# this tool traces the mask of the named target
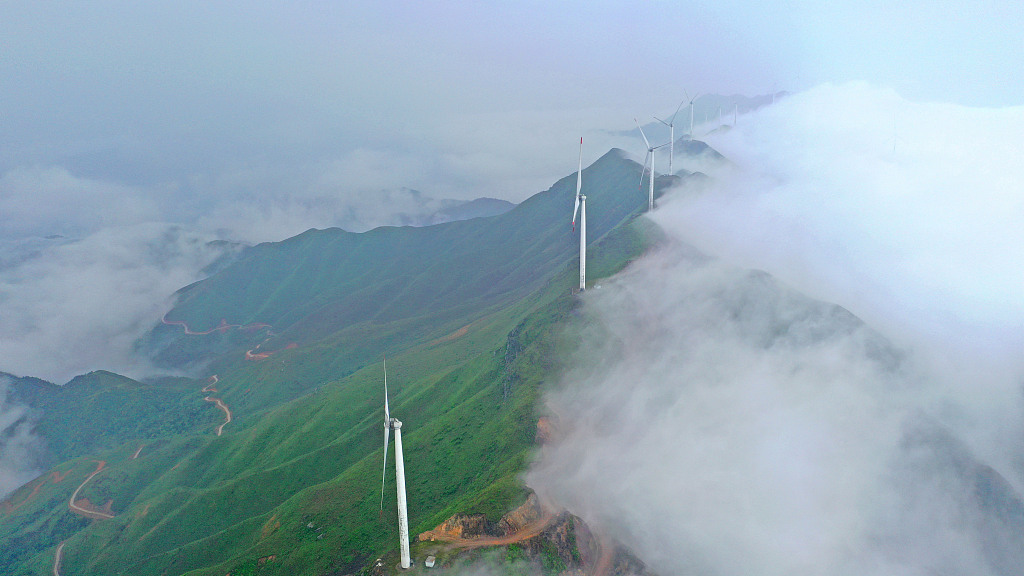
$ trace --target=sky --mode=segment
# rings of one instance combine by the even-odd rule
[[[863,81],[892,88],[908,99],[993,107],[1020,103],[1024,95],[1023,15],[1014,2],[610,2],[376,2],[180,2],[169,5],[101,0],[96,2],[5,2],[0,8],[0,192],[4,196],[1,234],[76,234],[95,230],[99,222],[84,222],[80,212],[117,221],[171,221],[259,241],[297,232],[292,223],[262,235],[236,222],[226,226],[203,218],[219,209],[281,214],[319,226],[331,225],[310,204],[336,202],[406,187],[436,198],[498,197],[516,202],[544,189],[572,169],[573,145],[581,132],[586,136],[585,161],[600,157],[610,145],[636,144],[606,133],[632,129],[633,119],[670,114],[686,93],[755,94],[801,90],[826,82]],[[37,197],[16,186],[28,182]]]
[[[576,348],[548,401],[554,432],[526,483],[631,548],[657,573],[789,575],[1015,575],[1023,572],[1024,416],[1024,308],[1019,300],[1024,277],[1024,170],[1014,157],[1024,146],[1024,106],[988,108],[907,100],[893,90],[857,83],[815,86],[741,118],[737,126],[706,138],[730,162],[711,171],[714,176],[669,191],[649,217],[664,233],[665,240],[623,272],[584,293],[579,317],[562,336]]]

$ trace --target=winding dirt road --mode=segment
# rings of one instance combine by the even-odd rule
[[[161,322],[166,325],[174,325],[182,327],[185,335],[207,335],[216,332],[224,332],[230,329],[235,328],[242,330],[255,330],[265,328],[270,328],[270,325],[261,323],[254,323],[246,325],[234,324],[227,324],[226,320],[222,319],[220,324],[216,327],[205,331],[194,331],[190,329],[186,322],[182,321],[172,321],[167,319],[165,314],[161,319]]]
[[[215,405],[225,413],[226,418],[225,422],[219,425],[216,429],[216,435],[221,437],[224,426],[231,422],[232,418],[232,414],[229,408],[221,399],[210,396],[206,396],[203,400],[215,403]],[[201,390],[203,392],[217,392],[215,386],[219,381],[218,375],[214,375],[209,378],[210,383]]]
[[[56,550],[54,561],[53,570],[53,576],[60,576],[60,569],[62,554],[66,541],[61,541]]]
[[[106,461],[96,460],[98,465],[95,471],[90,474],[75,490],[69,500],[69,507],[70,511],[81,516],[94,519],[110,519],[116,516],[98,509],[88,509],[77,505],[75,501],[81,489],[99,473],[106,466]]]

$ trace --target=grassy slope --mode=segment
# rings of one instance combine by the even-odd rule
[[[332,303],[313,308],[279,290],[262,292],[264,300],[241,298],[250,312],[228,321],[274,320],[285,326],[282,336],[316,333],[295,349],[281,350],[261,363],[237,361],[242,349],[231,334],[191,337],[187,340],[224,344],[234,358],[216,359],[209,369],[221,375],[220,394],[239,415],[222,436],[171,434],[147,446],[138,460],[130,460],[138,435],[126,447],[90,455],[110,463],[80,494],[99,504],[112,497],[117,517],[76,532],[85,522],[66,513],[66,498],[96,465],[85,459],[60,465],[71,474],[61,483],[46,483],[26,506],[0,518],[0,541],[21,534],[21,554],[7,565],[41,574],[52,560],[53,543],[70,536],[65,553],[65,574],[116,573],[265,573],[324,574],[341,567],[358,568],[395,539],[393,504],[379,516],[380,418],[380,349],[391,350],[392,411],[406,423],[405,443],[413,534],[433,526],[454,512],[482,512],[495,517],[521,495],[517,477],[533,443],[537,394],[551,373],[549,330],[574,304],[569,294],[575,278],[574,248],[551,249],[544,244],[572,241],[549,238],[551,225],[515,228],[518,221],[487,227],[487,220],[475,221],[467,233],[472,245],[483,250],[496,238],[511,235],[522,259],[503,270],[528,288],[503,283],[489,273],[490,254],[480,263],[454,247],[445,267],[429,259],[417,267],[400,298],[384,302],[333,332],[326,328]],[[605,237],[589,263],[592,276],[613,271],[642,248],[638,228],[626,226]],[[572,183],[567,178],[525,206],[523,223],[545,218]],[[199,285],[190,287],[181,318],[194,313],[187,302],[217,319],[222,296]],[[597,217],[602,191],[585,189],[591,199],[591,230],[609,231],[636,212],[624,203],[615,219]],[[609,195],[636,181],[629,165],[614,155],[604,182]],[[431,290],[429,277],[461,275],[466,291],[455,281],[447,286],[459,299]],[[103,390],[120,396],[122,408],[144,396],[124,381]],[[248,256],[211,279],[248,267],[247,278],[268,259]],[[307,283],[329,288],[308,273],[311,265],[287,251],[284,260],[299,264]],[[350,236],[339,231],[311,232],[292,240],[300,244],[325,233],[329,242]],[[431,231],[441,243],[455,242],[450,226]],[[386,234],[422,234],[421,229],[389,229]],[[274,554],[278,559],[257,569],[258,558]],[[173,414],[180,410],[171,402],[156,402]],[[32,484],[10,498],[19,503]],[[394,272],[385,265],[374,270],[385,276]],[[197,400],[194,404],[215,415],[209,405]],[[237,277],[219,290],[233,290]]]

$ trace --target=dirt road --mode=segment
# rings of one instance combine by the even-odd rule
[[[184,321],[172,321],[167,319],[166,315],[161,318],[161,322],[166,325],[174,325],[182,327],[185,335],[207,335],[216,332],[224,332],[230,329],[251,330],[266,328],[270,328],[270,325],[261,323],[254,323],[246,325],[234,324],[227,324],[226,320],[222,319],[220,324],[216,327],[205,331],[192,331]]]
[[[225,422],[219,425],[216,429],[216,435],[218,436],[222,435],[223,427],[232,421],[232,413],[226,404],[220,398],[214,398],[210,396],[206,396],[203,400],[215,403],[215,405],[225,413],[226,418]],[[201,390],[203,392],[217,392],[215,386],[219,381],[218,375],[214,375],[209,378],[210,383]]]
[[[96,509],[96,510],[80,507],[75,502],[81,489],[99,473],[105,467],[106,461],[96,461],[98,465],[95,471],[90,474],[76,489],[69,500],[69,507],[70,511],[81,516],[94,519],[110,519],[115,517],[115,515]]]
[[[53,576],[60,576],[60,568],[63,550],[66,543],[64,540],[58,546],[56,550],[54,561],[53,570]]]
[[[216,428],[216,435],[218,436],[222,435],[223,427],[232,421],[232,414],[230,410],[227,406],[221,399],[208,396],[205,396],[204,400],[215,403],[217,407],[225,413],[226,420]]]

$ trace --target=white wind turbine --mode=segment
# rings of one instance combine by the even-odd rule
[[[386,375],[386,356],[384,362],[384,390],[385,394],[384,415],[384,459],[382,477],[381,511],[383,511],[384,493],[384,484],[386,475],[387,455],[390,433],[393,428],[395,432],[395,444],[397,500],[399,519],[399,536],[400,540],[401,568],[408,569],[411,565],[407,505],[405,482],[404,461],[401,434],[402,423],[398,420],[390,417],[388,399]]]
[[[693,107],[694,102],[700,95],[699,93],[692,98],[690,98],[684,89],[684,94],[687,98],[689,102],[690,114],[690,122],[689,139],[692,140],[693,136],[694,112]]]
[[[577,209],[580,213],[580,283],[579,287],[580,291],[585,291],[586,253],[586,196],[581,194],[581,189],[582,181],[581,177],[582,167],[582,136],[580,142],[580,151],[579,166],[577,176],[577,184],[572,224],[575,230],[575,224]]]
[[[655,175],[654,162],[654,151],[666,145],[664,144],[652,147],[645,134],[639,124],[638,120],[634,118],[647,147],[647,154],[645,158],[644,167],[641,173],[640,185],[642,191],[642,182],[644,173],[650,160],[649,197],[649,211],[653,211],[654,205],[654,179]]]
[[[669,172],[670,174],[674,174],[673,159],[674,161],[674,119],[685,102],[686,102],[685,98],[679,105],[677,109],[668,122],[656,117],[654,118],[670,128],[670,149]]]

